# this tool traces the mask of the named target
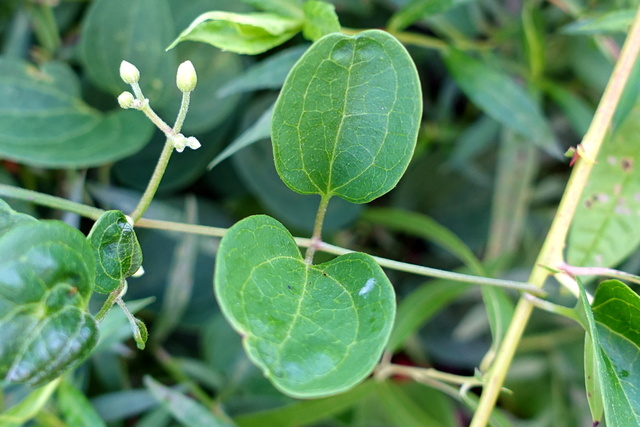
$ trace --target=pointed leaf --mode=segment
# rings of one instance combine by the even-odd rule
[[[320,39],[305,53],[292,70],[276,103],[272,124],[272,136],[276,168],[283,181],[293,190],[302,194],[336,195],[354,203],[366,203],[390,191],[397,183],[407,168],[415,147],[422,106],[420,86],[415,66],[406,50],[393,36],[378,30],[370,30],[351,36],[331,34]]]
[[[123,280],[137,272],[142,264],[142,252],[133,227],[121,211],[112,210],[104,213],[95,223],[87,237],[93,249],[96,261],[96,267],[95,290],[101,293],[110,293],[120,286]]]
[[[392,286],[380,268],[370,256],[360,253],[347,254],[320,265],[310,265],[304,261],[290,233],[278,221],[266,216],[254,216],[242,220],[231,228],[222,240],[218,254],[214,281],[216,296],[222,311],[232,325],[244,338],[244,346],[251,360],[257,365],[279,390],[293,397],[306,398],[328,396],[350,389],[369,375],[377,363],[388,339],[395,314],[395,298]]]
[[[340,32],[341,27],[335,11],[335,6],[324,1],[309,0],[304,3],[304,22],[303,33],[304,37],[312,41],[315,41],[328,34],[336,32]]]
[[[144,384],[157,400],[170,411],[174,418],[178,420],[183,425],[187,427],[200,427],[204,426],[219,427],[229,427],[233,425],[230,422],[220,416],[215,414],[201,404],[179,392],[164,386],[149,376],[144,376]]]
[[[190,26],[181,33],[167,49],[173,48],[179,43],[187,40],[204,42],[228,51],[245,54],[259,54],[279,45],[293,37],[300,29],[302,24],[300,20],[294,19],[271,13],[254,13],[242,14],[218,11],[213,11],[202,14],[193,21]]]
[[[628,257],[640,244],[640,145],[635,142],[640,131],[640,107],[635,107],[616,133],[604,143],[599,155],[599,161],[594,167],[583,193],[572,223],[567,246],[567,261],[570,265],[613,267]]]
[[[476,0],[413,0],[407,2],[402,8],[391,17],[387,26],[390,31],[401,31],[415,22],[422,19],[438,14],[442,13],[448,10],[463,4],[475,1]]]
[[[86,312],[88,301],[92,293],[95,268],[92,250],[85,237],[77,230],[61,222],[53,221],[41,221],[36,223],[24,223],[13,228],[0,238],[0,351],[0,377],[10,381],[39,385],[50,381],[85,358],[96,344],[98,333],[96,322],[90,314]]]
[[[106,427],[105,423],[100,417],[85,395],[72,384],[65,380],[60,385],[58,389],[58,398],[57,402],[67,424],[67,425],[77,427]]]
[[[118,110],[105,115],[83,103],[79,98],[77,76],[66,66],[55,62],[37,69],[25,62],[14,59],[0,58],[0,156],[31,165],[50,167],[81,167],[96,166],[128,156],[141,149],[151,136],[152,126],[139,112]]]
[[[573,22],[563,27],[561,31],[566,34],[581,35],[620,33],[627,33],[633,22],[636,13],[636,9],[628,9],[624,10],[616,10],[605,13],[602,13],[592,17],[587,17]]]
[[[507,74],[483,62],[455,49],[451,49],[444,57],[445,63],[451,74],[464,93],[483,111],[501,124],[525,137],[533,143],[556,157],[561,157],[562,153],[557,144],[553,133],[539,108],[525,91]]]
[[[244,3],[251,5],[257,9],[293,18],[300,18],[302,15],[302,0],[240,0]]]

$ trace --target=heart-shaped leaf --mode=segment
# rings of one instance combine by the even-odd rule
[[[7,203],[0,199],[0,237],[5,233],[11,229],[19,224],[27,222],[35,222],[36,219],[28,215],[14,211]]]
[[[214,285],[217,298],[223,313],[237,331],[243,335],[245,348],[251,360],[259,366],[276,387],[286,394],[300,398],[310,398],[331,395],[347,390],[369,375],[377,363],[389,337],[395,314],[395,297],[392,286],[381,269],[370,256],[360,253],[347,254],[320,265],[306,264],[291,235],[282,224],[269,216],[252,216],[239,222],[231,228],[222,240],[217,258]]]
[[[89,298],[92,293],[95,268],[92,250],[84,235],[77,230],[61,222],[55,221],[41,221],[34,223],[23,223],[11,229],[0,238],[0,341],[0,377],[10,381],[40,385],[50,381],[85,358],[97,342],[98,332],[96,322],[86,310]]]
[[[304,194],[336,195],[354,203],[366,203],[390,191],[397,183],[405,171],[413,153],[421,117],[422,105],[420,86],[415,66],[406,50],[393,36],[378,30],[370,30],[351,36],[340,34],[329,34],[312,45],[291,70],[275,106],[272,123],[272,136],[276,168],[281,178],[292,190]]]
[[[142,266],[142,252],[133,227],[121,211],[114,210],[106,212],[97,220],[87,238],[93,248],[96,264],[95,290],[102,293],[108,293],[114,291],[122,282],[126,278],[134,274]]]

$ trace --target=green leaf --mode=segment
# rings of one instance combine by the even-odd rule
[[[28,215],[14,211],[4,200],[0,199],[0,238],[7,232],[12,228],[20,224],[29,222],[33,223],[37,221],[36,219]]]
[[[34,390],[26,397],[14,406],[0,413],[0,427],[21,427],[39,413],[45,405],[59,385],[61,378],[52,381],[45,385]]]
[[[57,402],[67,424],[67,425],[77,427],[106,427],[106,423],[102,420],[85,395],[68,381],[64,380],[58,389],[58,398]]]
[[[392,16],[388,23],[387,28],[391,31],[401,31],[415,22],[433,15],[439,14],[458,6],[475,1],[476,0],[413,0],[408,2],[397,12]]]
[[[24,223],[13,228],[0,238],[0,293],[0,377],[10,381],[40,385],[52,380],[84,359],[94,347],[98,338],[98,331],[95,319],[86,311],[89,298],[92,294],[95,266],[92,250],[84,235],[77,230],[61,222],[53,221],[41,221],[36,223]]]
[[[251,5],[257,9],[293,18],[300,18],[302,15],[302,0],[240,0],[244,3]]]
[[[541,111],[531,98],[508,74],[466,54],[456,49],[451,49],[444,57],[445,63],[452,76],[463,91],[480,109],[503,125],[525,137],[533,143],[556,157],[560,158],[562,153],[556,142],[554,135]]]
[[[139,150],[148,141],[153,126],[138,112],[120,110],[105,114],[91,108],[80,100],[78,80],[69,67],[59,63],[50,63],[38,69],[20,60],[0,58],[0,156],[30,165],[49,167],[83,167],[96,166],[125,157]]]
[[[328,34],[336,32],[340,32],[341,27],[335,11],[335,6],[324,1],[309,0],[304,3],[304,22],[303,33],[304,37],[312,41],[315,41]]]
[[[360,253],[347,254],[320,265],[310,265],[304,261],[290,233],[278,221],[266,216],[252,216],[239,222],[230,229],[221,242],[217,258],[214,286],[219,305],[226,318],[244,338],[244,346],[251,360],[260,367],[276,388],[293,397],[305,398],[320,397],[340,393],[356,385],[369,375],[377,363],[389,337],[395,313],[395,296],[391,285],[381,269],[370,256]]]
[[[122,342],[131,337],[134,333],[133,328],[127,327],[130,323],[129,319],[123,310],[111,309],[99,325],[100,333],[100,338],[95,348],[96,353],[106,350]],[[155,299],[153,296],[147,298],[128,302],[126,305],[130,313],[134,314],[138,311],[151,304]]]
[[[344,411],[355,404],[363,398],[375,391],[377,385],[375,381],[368,380],[350,390],[338,396],[329,397],[320,399],[301,401],[279,408],[239,416],[235,418],[236,423],[241,427],[259,427],[268,426],[293,427],[312,424]]]
[[[319,194],[324,197],[336,195],[354,203],[366,203],[390,191],[397,183],[407,167],[415,147],[422,109],[421,91],[416,68],[406,50],[393,36],[378,30],[370,30],[351,36],[331,34],[314,43],[293,68],[276,103],[272,124],[272,136],[276,168],[281,178],[289,188],[302,194]]]
[[[623,283],[616,280],[609,280],[600,284],[596,291],[592,305],[593,314],[598,330],[598,340],[603,352],[604,363],[607,371],[603,377],[608,378],[608,387],[603,387],[604,397],[612,396],[605,408],[607,425],[616,426],[636,426],[640,424],[640,296]],[[613,393],[609,389],[616,389]]]
[[[628,9],[624,10],[616,10],[598,15],[593,17],[585,18],[575,21],[563,27],[560,31],[566,34],[579,35],[607,34],[614,33],[627,33],[633,22],[636,13],[636,9]]]
[[[93,249],[96,261],[96,267],[95,290],[101,293],[110,293],[119,287],[123,280],[137,272],[142,264],[142,252],[133,227],[121,211],[114,210],[106,212],[96,221],[87,238]]]
[[[159,402],[169,410],[175,419],[176,419],[183,425],[187,427],[200,427],[204,426],[219,427],[228,427],[233,425],[228,420],[216,415],[208,409],[197,402],[181,393],[164,386],[149,376],[145,376],[143,381],[147,388]]]
[[[567,262],[572,265],[581,266],[589,266],[612,267],[624,260],[640,245],[640,145],[635,142],[640,131],[640,107],[636,107],[628,116],[617,132],[604,143],[584,191],[574,217],[568,239]]]
[[[174,86],[177,63],[174,52],[164,53],[164,47],[170,42],[175,30],[170,9],[166,0],[137,0],[133,2],[126,0],[96,0],[91,3],[83,25],[79,48],[80,58],[87,73],[93,84],[107,92],[116,95],[127,89],[127,85],[120,78],[119,67],[122,60],[127,60],[136,66],[141,72],[140,84],[145,96],[150,99],[155,108],[165,103],[172,91],[177,91]]]
[[[245,54],[259,54],[279,45],[293,37],[300,29],[302,24],[300,20],[269,13],[254,13],[242,14],[219,11],[213,11],[202,14],[193,21],[190,26],[179,35],[167,49],[171,49],[181,42],[187,40],[204,42],[228,51]]]
[[[302,54],[308,49],[309,45],[303,44],[285,49],[268,57],[268,58],[253,65],[241,74],[221,88],[217,93],[217,97],[225,97],[237,93],[249,92],[264,89],[277,89],[281,87],[294,64],[298,61]]]

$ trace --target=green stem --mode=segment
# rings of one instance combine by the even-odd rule
[[[27,201],[51,208],[76,213],[84,217],[96,220],[106,211],[83,204],[70,201],[62,198],[4,184],[0,184],[0,196],[2,196]]]
[[[190,102],[190,92],[183,92],[181,102],[181,106],[172,131],[176,134],[180,132],[187,114]]]
[[[601,145],[609,128],[615,111],[640,50],[640,9],[639,9],[620,56],[591,124],[581,144],[585,156],[579,158],[572,173],[554,219],[530,276],[529,282],[541,288],[550,273],[544,266],[560,265],[563,258],[563,251],[569,227],[571,223],[593,165],[592,159],[596,159]],[[534,305],[525,298],[521,298],[516,308],[509,327],[490,371],[477,409],[470,427],[481,427],[487,425],[520,340],[533,310]]]
[[[322,232],[322,228],[328,205],[331,196],[322,196],[317,213],[314,225],[313,233],[311,238],[310,243],[307,249],[305,257],[305,262],[308,264],[312,264],[313,258],[316,251],[318,247],[322,242],[321,237]]]
[[[169,139],[167,139],[150,180],[138,204],[134,210],[130,215],[133,220],[134,224],[138,222],[151,203],[156,193],[174,149],[173,142]]]
[[[120,296],[122,292],[125,285],[124,280],[119,287],[115,290],[109,294],[103,305],[95,317],[96,320],[99,324],[104,318],[116,302]]]
[[[633,283],[640,284],[640,276],[635,275],[622,271],[608,268],[598,267],[581,267],[571,266],[567,264],[563,264],[559,267],[565,272],[572,276],[587,276],[591,275],[609,277],[622,280],[626,280]]]
[[[475,377],[457,375],[440,371],[433,368],[423,368],[412,366],[408,366],[393,364],[388,364],[382,365],[376,370],[376,379],[385,379],[394,375],[400,375],[407,376],[419,382],[426,382],[423,380],[428,379],[435,380],[453,384],[461,385],[466,384],[472,386],[477,386],[482,385],[482,381]]]

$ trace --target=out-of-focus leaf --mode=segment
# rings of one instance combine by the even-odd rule
[[[595,112],[594,108],[589,105],[583,100],[575,94],[567,90],[563,87],[552,83],[545,84],[545,89],[556,104],[560,107],[578,136],[584,135],[588,129]]]
[[[303,4],[302,0],[240,0],[243,2],[249,4],[258,9],[261,10],[274,13],[293,18],[298,18],[302,16],[302,10]]]
[[[7,232],[12,228],[22,223],[30,222],[34,223],[37,220],[29,215],[28,215],[14,211],[4,200],[0,199],[0,237]]]
[[[421,90],[415,65],[406,50],[393,36],[378,30],[368,30],[353,36],[330,34],[313,44],[294,66],[285,83],[275,106],[272,123],[272,138],[276,168],[281,178],[289,188],[302,194],[319,194],[323,197],[339,196],[353,203],[366,203],[390,191],[404,173],[413,154],[422,110]]]
[[[169,45],[168,50],[174,47],[180,42],[189,40],[204,42],[228,51],[245,54],[259,54],[279,45],[293,37],[302,28],[302,21],[271,13],[254,13],[240,14],[229,12],[213,11],[202,14]]]
[[[20,60],[0,58],[0,155],[5,158],[35,166],[54,167],[83,167],[96,166],[131,155],[143,147],[151,135],[152,126],[139,112],[119,110],[105,114],[91,108],[80,100],[77,78],[68,66],[58,63],[49,63],[38,69]]]
[[[474,0],[412,0],[407,2],[403,7],[392,16],[387,25],[388,31],[401,31],[415,22],[433,15],[445,12],[450,9],[468,3],[476,1]]]
[[[93,249],[96,261],[96,267],[95,290],[102,293],[110,293],[120,286],[125,279],[136,273],[142,264],[142,252],[133,227],[121,211],[112,210],[104,213],[94,224],[87,238]]]
[[[437,244],[453,254],[476,274],[481,274],[484,270],[480,262],[473,252],[466,246],[464,242],[453,233],[445,227],[441,225],[431,218],[423,214],[392,208],[369,208],[364,211],[362,219],[394,230],[420,237],[426,240]]]
[[[436,419],[426,408],[422,403],[415,400],[416,394],[410,394],[400,386],[391,381],[377,383],[377,393],[379,396],[379,401],[385,408],[387,415],[394,425],[401,426],[431,426],[435,427],[454,426],[454,422],[449,414],[449,420]],[[432,407],[439,402],[431,400],[428,405]]]
[[[57,395],[58,399],[57,402],[67,425],[76,427],[106,427],[105,423],[100,417],[85,395],[68,381],[64,380],[59,386]]]
[[[304,20],[303,33],[304,37],[312,41],[315,41],[328,34],[336,32],[340,32],[341,27],[335,11],[335,6],[325,1],[307,0],[304,4],[303,8],[304,12]]]
[[[614,135],[606,140],[599,154],[599,161],[594,167],[584,191],[577,209],[568,238],[567,251],[567,262],[572,265],[612,267],[627,258],[640,244],[640,145],[635,142],[640,129],[640,108],[636,107],[629,115],[624,123]]]
[[[164,49],[174,34],[174,25],[170,9],[166,0],[137,0],[133,2],[126,0],[98,0],[91,2],[87,15],[83,22],[82,36],[80,40],[80,58],[89,77],[94,85],[115,96],[128,88],[119,76],[119,68],[122,60],[128,61],[136,66],[141,72],[140,84],[145,96],[150,99],[153,106],[158,107],[166,102],[172,91],[177,91],[174,87],[175,82],[176,60],[174,52],[165,53]]]
[[[248,355],[278,389],[289,396],[303,398],[322,397],[343,392],[355,386],[369,375],[377,363],[387,342],[395,315],[395,296],[392,285],[378,264],[368,255],[361,253],[350,253],[318,265],[306,263],[289,231],[274,219],[266,216],[251,216],[235,224],[222,239],[216,262],[214,289],[221,310],[232,325],[244,338],[244,345]]]
[[[5,427],[21,427],[39,413],[59,385],[62,378],[58,378],[41,387],[34,390],[25,398],[20,402],[14,406],[0,413],[0,426]]]
[[[91,399],[91,403],[102,419],[106,422],[120,421],[132,417],[158,405],[157,401],[147,389],[134,389],[132,390],[124,390],[100,395]]]
[[[593,17],[583,18],[566,25],[561,30],[564,34],[581,35],[606,34],[615,33],[626,33],[630,27],[636,14],[636,9],[626,9],[624,10],[616,10],[604,13]]]
[[[539,108],[521,87],[515,83],[509,75],[495,68],[456,49],[450,49],[444,58],[447,67],[456,82],[468,97],[481,109],[487,114],[508,128],[518,133],[555,157],[561,157],[562,153],[558,146],[552,131]]]
[[[239,75],[219,89],[217,93],[217,97],[225,97],[236,93],[240,93],[266,89],[277,89],[282,86],[290,70],[308,48],[308,44],[303,44],[290,47],[272,55],[266,59],[251,66],[243,73]]]
[[[23,382],[33,385],[41,385],[52,380],[67,370],[81,362],[93,349],[98,339],[98,328],[95,320],[86,310],[92,292],[95,275],[95,263],[92,250],[84,235],[76,229],[57,221],[40,221],[35,223],[26,222],[14,227],[0,238],[0,347],[0,377],[13,382]]]
[[[375,390],[376,386],[375,381],[368,380],[346,392],[337,396],[319,399],[303,401],[298,402],[276,409],[239,416],[233,419],[239,427],[261,427],[268,426],[291,427],[310,424],[324,419],[330,416],[341,412],[357,403],[361,399]]]
[[[260,140],[265,139],[270,137],[270,130],[273,111],[273,106],[271,106],[260,116],[256,122],[233,141],[208,164],[208,169],[213,169],[218,164],[229,157],[233,155],[240,150]]]
[[[319,197],[315,195],[301,195],[291,191],[282,181],[279,177],[272,162],[264,160],[272,158],[271,144],[267,141],[262,141],[252,145],[237,153],[232,160],[240,176],[247,186],[266,208],[267,212],[279,218],[286,224],[301,230],[312,232],[314,221],[320,201]],[[334,199],[329,204],[325,217],[323,231],[328,232],[338,230],[355,221],[362,210],[362,206],[353,204],[341,199]]]
[[[149,376],[144,376],[144,383],[147,388],[156,399],[171,412],[174,418],[178,420],[183,425],[189,427],[200,427],[204,426],[219,427],[229,427],[233,425],[228,418],[215,414],[194,400],[177,391],[164,386]]]

